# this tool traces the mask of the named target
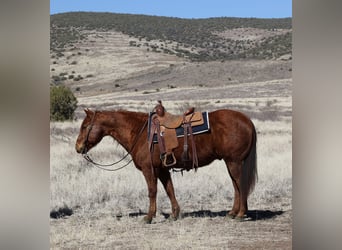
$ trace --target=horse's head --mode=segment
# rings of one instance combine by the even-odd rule
[[[79,153],[86,154],[89,150],[95,146],[100,142],[104,135],[104,133],[100,125],[98,120],[98,116],[96,111],[92,111],[88,109],[85,109],[86,116],[81,125],[79,134],[76,143],[75,147],[78,154]]]

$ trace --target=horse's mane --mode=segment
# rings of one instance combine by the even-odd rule
[[[96,112],[109,115],[110,116],[112,114],[121,114],[126,116],[130,118],[133,118],[133,120],[138,120],[145,121],[147,119],[148,115],[147,113],[131,111],[122,109],[119,109],[115,110],[97,110]]]
[[[96,112],[101,113],[118,113],[129,114],[133,114],[141,116],[145,116],[149,114],[143,112],[133,111],[122,109],[112,109],[110,110],[96,110]]]

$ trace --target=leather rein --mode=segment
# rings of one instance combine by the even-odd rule
[[[98,168],[103,170],[110,171],[116,171],[122,169],[130,164],[133,160],[134,159],[130,159],[127,163],[120,167],[113,169],[103,168],[106,167],[107,167],[115,165],[121,162],[131,154],[138,141],[138,140],[143,132],[148,123],[148,120],[146,120],[146,121],[136,137],[132,146],[130,150],[119,160],[113,163],[109,164],[102,164],[94,162],[88,154],[87,155],[88,151],[86,153],[82,154],[84,158],[85,159],[89,162],[91,163]],[[85,145],[87,145],[88,140],[90,132],[91,132],[96,114],[97,111],[95,109],[94,113],[93,118],[92,116],[91,122],[87,127],[87,136],[85,141]]]

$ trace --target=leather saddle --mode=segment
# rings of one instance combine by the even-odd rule
[[[192,144],[192,167],[198,167],[198,163],[196,150],[196,146],[194,142],[192,130],[192,126],[196,126],[200,125],[204,123],[203,117],[201,112],[194,112],[195,109],[193,107],[184,112],[182,115],[174,115],[165,111],[165,109],[162,105],[161,101],[157,101],[160,103],[154,108],[155,112],[152,116],[151,120],[153,125],[150,128],[150,135],[149,146],[151,151],[152,138],[155,132],[157,134],[158,142],[161,154],[160,157],[164,166],[169,168],[177,163],[173,150],[179,146],[178,140],[177,138],[176,129],[182,127],[184,130],[184,143],[183,148],[182,161],[185,165],[189,165],[190,159],[188,151],[188,136],[191,140]]]

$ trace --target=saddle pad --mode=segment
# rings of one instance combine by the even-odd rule
[[[194,126],[192,127],[193,135],[204,133],[209,131],[210,129],[210,125],[209,121],[208,112],[206,111],[201,113],[203,114],[202,115],[204,123],[202,125]],[[177,137],[184,137],[184,128],[181,126],[177,127],[179,128],[175,128]],[[156,112],[150,112],[148,120],[148,141],[150,137],[151,119],[154,113]],[[153,143],[157,143],[158,142],[156,133],[153,136]]]

